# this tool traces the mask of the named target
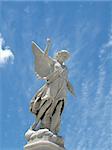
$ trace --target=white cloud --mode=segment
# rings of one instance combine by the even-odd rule
[[[2,67],[6,64],[11,63],[13,64],[14,59],[14,55],[11,50],[7,47],[6,46],[3,50],[3,47],[5,43],[4,38],[3,40],[1,33],[0,36],[0,67]]]

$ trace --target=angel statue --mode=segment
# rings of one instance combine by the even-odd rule
[[[36,131],[39,129],[48,129],[55,134],[57,134],[58,133],[61,119],[61,115],[63,111],[64,107],[66,101],[67,89],[74,95],[74,91],[72,86],[69,80],[68,79],[68,71],[66,65],[63,63],[70,57],[70,53],[66,50],[62,50],[57,52],[55,56],[56,57],[50,58],[52,57],[48,56],[48,52],[51,46],[51,42],[50,39],[47,39],[47,45],[45,49],[45,51],[42,51],[40,47],[34,42],[32,42],[32,47],[33,53],[35,57],[35,71],[38,78],[41,79],[45,80],[45,84],[40,88],[34,96],[31,101],[30,107],[30,111],[36,116],[36,123],[33,124],[32,129],[32,130]]]

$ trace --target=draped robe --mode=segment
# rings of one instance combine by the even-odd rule
[[[43,128],[47,128],[51,130],[51,131],[56,133],[58,132],[61,118],[61,114],[63,110],[66,99],[67,87],[67,79],[68,81],[67,72],[67,68],[64,64],[60,64],[58,61],[54,61],[56,62],[53,65],[53,70],[46,78],[46,82],[43,87],[39,89],[34,97],[33,97],[31,102],[30,107],[31,112],[35,114],[36,116],[37,121],[40,122],[43,127]]]

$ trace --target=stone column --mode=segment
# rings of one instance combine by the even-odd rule
[[[33,131],[30,129],[26,132],[25,136],[28,141],[28,143],[24,146],[24,150],[65,150],[64,145],[64,143],[63,138],[54,134],[50,131],[47,129],[41,129],[37,131]]]

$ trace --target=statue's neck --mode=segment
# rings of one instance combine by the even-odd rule
[[[62,65],[65,64],[61,61],[57,61]]]

